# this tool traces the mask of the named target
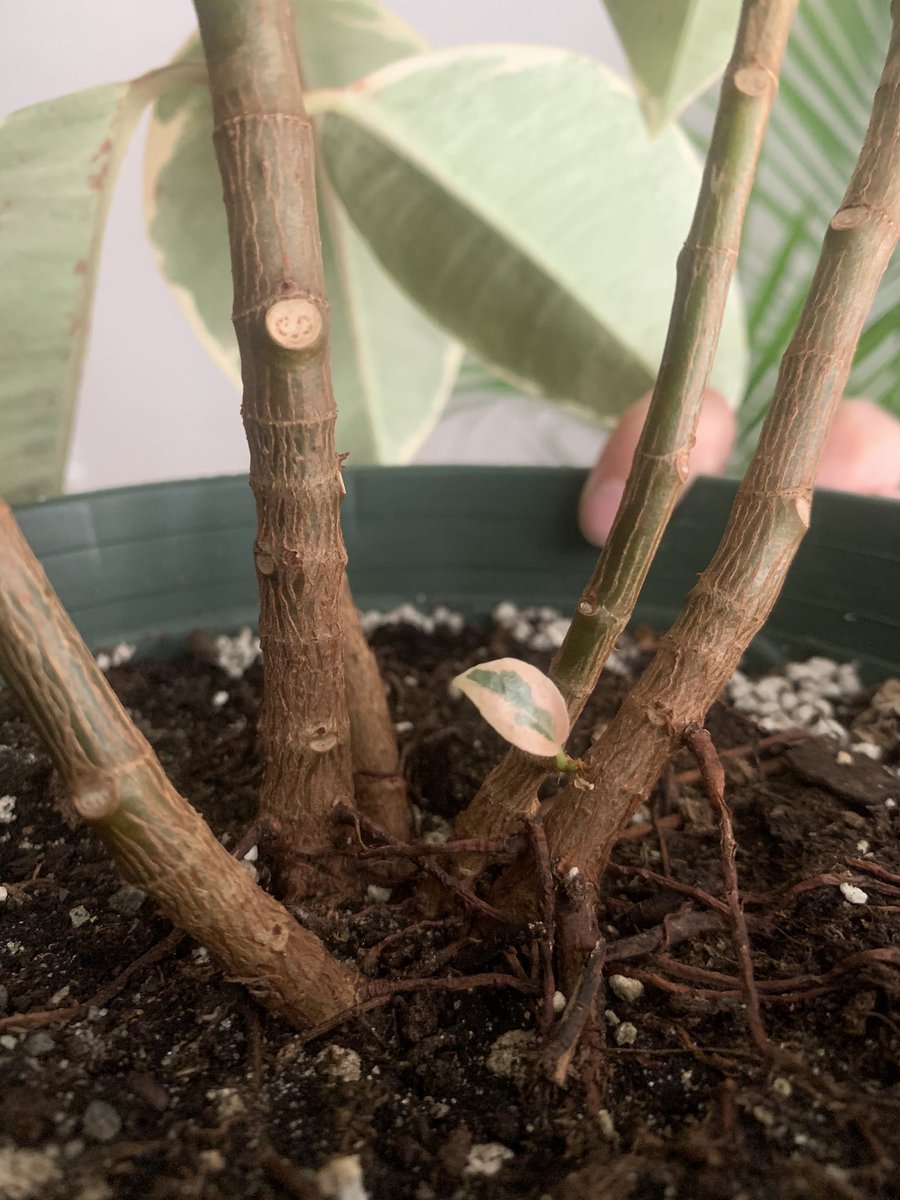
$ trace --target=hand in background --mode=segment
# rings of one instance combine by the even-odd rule
[[[847,398],[838,408],[824,448],[817,478],[818,486],[900,499],[900,422],[869,400]],[[621,497],[649,404],[648,395],[625,412],[601,453],[584,487],[579,506],[579,522],[583,535],[595,545],[601,545],[609,534]],[[733,413],[720,393],[707,390],[690,459],[689,483],[700,474],[717,475],[725,470],[736,435],[736,422]]]

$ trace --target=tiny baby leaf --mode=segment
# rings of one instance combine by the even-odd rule
[[[536,667],[514,658],[503,658],[474,666],[456,677],[453,682],[475,705],[488,723],[504,738],[519,749],[540,757],[554,757],[559,754],[569,731],[569,720],[565,702],[557,686]]]

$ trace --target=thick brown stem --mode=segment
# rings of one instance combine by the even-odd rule
[[[173,789],[149,744],[132,723],[64,610],[6,506],[0,503],[0,671],[23,706],[63,780],[75,811],[94,826],[126,880],[149,892],[172,922],[202,943],[230,976],[241,981],[273,1012],[300,1026],[319,1023],[356,1004],[359,980],[355,971],[336,962],[316,936],[299,925],[285,909],[253,883],[245,869],[223,848],[195,810]]]
[[[215,125],[214,141],[224,188],[234,283],[234,318],[244,381],[243,417],[250,450],[250,478],[259,518],[254,556],[260,596],[260,636],[265,667],[265,685],[259,728],[265,759],[259,810],[274,834],[270,846],[278,865],[291,862],[291,848],[324,849],[330,841],[332,807],[352,796],[349,733],[343,683],[340,610],[341,581],[346,558],[338,519],[343,488],[334,438],[336,412],[329,370],[329,312],[325,294],[316,205],[313,132],[303,104],[290,2],[281,0],[195,0],[209,73]],[[316,886],[316,871],[294,861],[282,874],[281,885],[295,896]]]
[[[669,519],[687,478],[688,462],[737,259],[744,219],[771,105],[776,94],[781,63],[797,0],[745,0],[733,56],[726,70],[706,168],[690,232],[678,260],[676,289],[665,348],[647,417],[620,508],[605,547],[575,613],[569,630],[549,673],[564,694],[573,724],[597,683],[604,664],[630,616]],[[546,773],[546,765],[513,749],[489,776],[456,826],[457,836],[502,837],[515,821],[535,815],[537,790]],[[468,864],[473,874],[479,864]]]
[[[558,798],[545,824],[554,862],[563,876],[575,871],[593,884],[602,872],[621,829],[653,787],[669,757],[690,726],[700,724],[772,608],[808,524],[816,470],[832,415],[842,395],[861,329],[897,240],[900,214],[900,8],[895,0],[893,35],[866,138],[847,193],[826,234],[819,262],[796,331],[783,359],[773,401],[754,457],[738,492],[722,542],[650,664],[617,715],[588,753],[582,787],[570,785]],[[514,866],[497,902],[508,908],[512,889],[528,904]]]
[[[346,575],[343,582],[342,603],[344,676],[350,732],[354,789],[357,809],[399,841],[408,841],[412,832],[412,813],[408,802],[406,785],[401,771],[395,734],[379,668],[360,625]]]

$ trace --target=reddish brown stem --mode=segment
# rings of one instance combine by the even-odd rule
[[[546,1047],[543,1055],[544,1069],[551,1079],[559,1086],[563,1085],[578,1042],[594,1010],[603,980],[603,967],[607,949],[605,941],[601,939],[589,955],[577,993],[560,1022],[558,1030]]]
[[[707,730],[701,727],[690,730],[687,735],[687,743],[698,762],[709,800],[716,811],[720,822],[722,851],[721,857],[727,905],[732,926],[735,951],[737,957],[749,1029],[755,1043],[763,1054],[771,1057],[773,1049],[763,1024],[760,1010],[759,995],[756,987],[748,932],[740,896],[736,864],[736,845],[730,811],[725,799],[725,778],[724,769]]]
[[[408,802],[406,784],[401,770],[395,733],[379,668],[360,625],[349,584],[345,575],[342,588],[342,612],[344,679],[350,730],[353,778],[356,807],[396,838],[406,842],[412,834],[412,813]]]

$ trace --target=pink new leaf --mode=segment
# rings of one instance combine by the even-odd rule
[[[498,733],[517,748],[540,757],[555,757],[561,749],[569,731],[568,715],[564,699],[555,684],[537,668],[515,658],[505,658],[473,666],[452,681],[475,705],[481,714]]]

